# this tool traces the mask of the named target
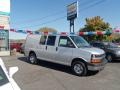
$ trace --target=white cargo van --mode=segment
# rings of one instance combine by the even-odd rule
[[[75,74],[79,76],[86,75],[88,70],[93,70],[91,71],[99,70],[103,69],[107,61],[105,58],[105,52],[103,50],[96,48],[90,46],[81,36],[73,35],[62,34],[56,35],[53,34],[49,35],[28,35],[26,39],[25,48],[24,53],[25,51],[25,56],[27,56],[30,63],[35,64],[36,64],[38,60],[45,60],[47,61],[56,63],[65,65],[70,66],[74,73]]]

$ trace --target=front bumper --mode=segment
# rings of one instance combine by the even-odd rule
[[[102,63],[96,64],[89,63],[87,64],[88,68],[88,70],[95,71],[101,70],[104,69],[105,65],[107,64],[107,60],[105,58]]]
[[[120,54],[114,54],[113,57],[113,59],[120,59]]]

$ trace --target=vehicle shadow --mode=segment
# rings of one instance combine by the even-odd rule
[[[51,69],[63,72],[73,75],[74,75],[72,72],[71,68],[67,66],[59,64],[54,63],[41,60],[39,60],[37,65],[40,66]],[[97,74],[99,72],[97,71],[88,71],[88,74],[85,76],[93,76]],[[23,61],[29,63],[29,62],[26,57],[19,57],[18,60]]]

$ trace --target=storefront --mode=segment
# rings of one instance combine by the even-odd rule
[[[0,30],[0,56],[6,56],[10,55],[9,42],[9,30],[1,29]]]
[[[0,56],[5,56],[10,55],[9,42],[9,37],[10,23],[10,15],[9,17],[10,13],[10,0],[0,0]]]
[[[10,30],[9,21],[9,17],[5,16],[0,16],[0,56],[3,56],[10,55],[9,42],[9,28]]]

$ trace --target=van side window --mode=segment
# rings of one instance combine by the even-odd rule
[[[75,48],[75,47],[71,40],[66,36],[60,36],[59,42],[59,46],[62,47],[66,47]]]
[[[47,36],[41,36],[40,40],[40,44],[43,45],[45,45],[46,40]]]
[[[56,36],[48,36],[47,43],[47,45],[54,46],[55,44]]]

